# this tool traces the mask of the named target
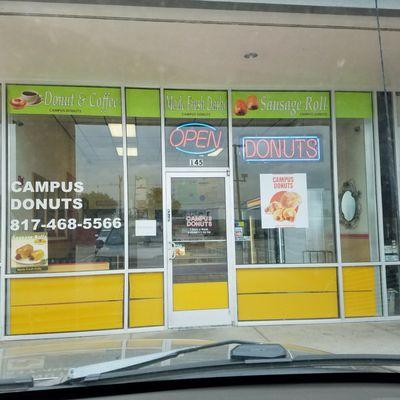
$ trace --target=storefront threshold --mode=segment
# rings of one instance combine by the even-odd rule
[[[6,341],[21,340],[49,339],[68,338],[86,337],[97,336],[105,336],[127,334],[135,333],[156,332],[160,332],[168,329],[164,326],[158,326],[156,327],[147,327],[137,328],[121,329],[111,330],[89,331],[72,332],[54,333],[36,334],[14,335],[5,335],[0,338],[0,340]]]
[[[246,321],[238,322],[237,326],[241,327],[262,326],[272,326],[287,325],[291,325],[324,324],[347,323],[364,322],[382,322],[390,320],[400,320],[400,315],[395,317],[371,317],[349,318],[321,319],[307,319],[285,320],[273,320],[265,321],[267,320],[259,321]]]
[[[354,323],[377,322],[400,321],[400,314],[399,316],[381,317],[348,318],[324,319],[314,319],[304,320],[306,319],[290,320],[260,321],[250,321],[221,325],[213,325],[169,327],[165,326],[149,327],[111,330],[71,332],[63,333],[30,334],[22,335],[3,335],[0,340],[5,341],[32,340],[50,339],[71,338],[98,336],[128,335],[133,334],[174,331],[213,329],[220,327],[246,327],[269,326],[303,325],[324,324]]]

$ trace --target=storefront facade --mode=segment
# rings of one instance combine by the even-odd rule
[[[400,223],[398,186],[400,97],[394,88],[385,93],[372,85],[313,85],[291,88],[284,82],[230,85],[182,84],[118,84],[94,81],[86,85],[77,80],[37,80],[4,79],[1,86],[2,171],[1,222],[1,336],[10,340],[29,337],[87,335],[205,326],[330,322],[397,319],[400,315]]]

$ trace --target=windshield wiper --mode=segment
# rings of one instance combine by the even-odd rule
[[[180,355],[196,352],[207,349],[236,344],[237,346],[230,350],[230,357],[221,364],[221,361],[198,365],[196,363],[196,370],[203,368],[213,368],[220,367],[225,369],[229,366],[234,368],[246,366],[251,367],[263,366],[267,370],[279,368],[283,369],[294,368],[305,368],[338,367],[343,366],[348,367],[377,366],[381,367],[385,365],[400,366],[400,355],[362,354],[309,354],[293,356],[289,351],[279,344],[261,343],[236,340],[218,342],[200,346],[194,346],[168,351],[89,365],[70,369],[65,379],[61,379],[58,383],[62,385],[81,382],[88,383],[109,378],[114,378],[138,377],[144,374],[166,372],[162,370],[139,371],[140,367],[149,366],[167,360],[172,359]],[[181,372],[188,367],[184,365],[167,371]],[[56,384],[54,381],[52,386]]]
[[[84,380],[90,378],[94,379],[105,373],[114,372],[127,369],[138,368],[174,358],[180,355],[217,347],[235,344],[240,345],[259,345],[259,343],[255,342],[235,340],[230,340],[228,341],[222,341],[200,346],[192,346],[174,350],[149,354],[145,355],[99,363],[73,368],[68,371],[66,379],[63,384],[79,380]]]

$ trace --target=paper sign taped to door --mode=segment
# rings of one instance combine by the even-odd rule
[[[135,227],[135,235],[138,236],[156,236],[156,220],[136,220]]]

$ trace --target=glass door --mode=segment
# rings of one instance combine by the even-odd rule
[[[167,175],[168,189],[168,231],[169,323],[169,327],[182,327],[230,324],[231,320],[229,309],[228,280],[227,235],[226,197],[226,173],[190,173],[175,173]]]

